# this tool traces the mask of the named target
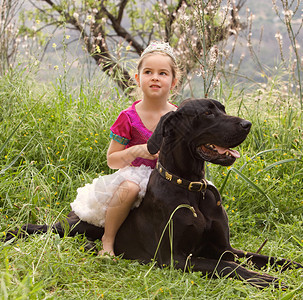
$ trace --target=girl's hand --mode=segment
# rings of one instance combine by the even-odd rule
[[[154,154],[150,154],[147,148],[147,144],[142,144],[140,145],[136,145],[130,148],[130,152],[132,149],[134,157],[134,158],[141,157],[141,158],[153,160],[158,158],[158,153],[153,155]]]
[[[129,148],[125,148],[125,147],[126,146],[121,144],[116,141],[112,140],[109,147],[107,154],[107,163],[110,168],[115,169],[120,169],[126,166],[127,166],[138,157],[144,158],[145,159],[149,159],[153,160],[158,158],[158,154],[153,155],[148,152],[147,148],[147,144],[136,145]]]

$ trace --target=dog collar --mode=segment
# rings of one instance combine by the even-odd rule
[[[206,180],[204,178],[200,181],[190,181],[179,177],[171,173],[166,169],[162,166],[162,164],[158,161],[156,165],[156,168],[160,175],[167,180],[173,183],[190,191],[196,192],[200,192],[204,193],[206,191],[207,185],[208,185]]]

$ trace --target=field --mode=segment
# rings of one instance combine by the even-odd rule
[[[69,211],[69,203],[74,199],[77,188],[92,180],[96,175],[111,173],[106,164],[106,152],[109,141],[109,128],[121,110],[129,105],[134,99],[123,96],[114,88],[109,88],[106,77],[98,75],[92,83],[75,88],[60,80],[55,84],[40,84],[34,79],[30,70],[24,68],[0,77],[0,174],[0,237],[4,237],[7,231],[28,222],[51,224],[64,217]],[[229,215],[232,245],[237,248],[256,252],[265,239],[269,239],[262,250],[263,254],[287,258],[303,263],[302,249],[303,245],[302,212],[303,197],[302,180],[303,176],[302,149],[302,113],[297,95],[285,90],[282,77],[271,73],[265,85],[249,87],[246,92],[238,91],[236,87],[217,89],[216,98],[225,104],[228,113],[238,115],[251,121],[253,126],[248,138],[238,149],[242,157],[230,168],[207,165],[207,177],[221,190],[224,205]],[[240,281],[224,278],[218,279],[192,272],[185,272],[167,267],[161,269],[150,264],[141,266],[138,262],[120,259],[116,262],[100,258],[84,250],[85,240],[84,236],[59,238],[57,234],[47,233],[12,242],[0,243],[0,299],[218,299],[303,299],[302,270],[291,270],[284,272],[268,267],[262,271],[278,277],[290,287],[285,291],[271,287],[261,290]]]

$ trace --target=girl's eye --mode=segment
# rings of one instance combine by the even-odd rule
[[[161,72],[160,75],[167,75],[166,72]]]

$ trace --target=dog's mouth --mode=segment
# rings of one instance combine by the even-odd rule
[[[197,150],[198,154],[206,161],[226,166],[233,164],[236,159],[240,157],[240,153],[238,151],[220,146],[212,144],[206,144],[198,147]]]
[[[233,157],[238,158],[240,157],[240,153],[238,151],[230,149],[231,148],[226,148],[222,147],[212,144],[206,144],[201,146],[203,150],[205,149],[207,151],[213,151],[219,153],[220,155],[224,155]]]

